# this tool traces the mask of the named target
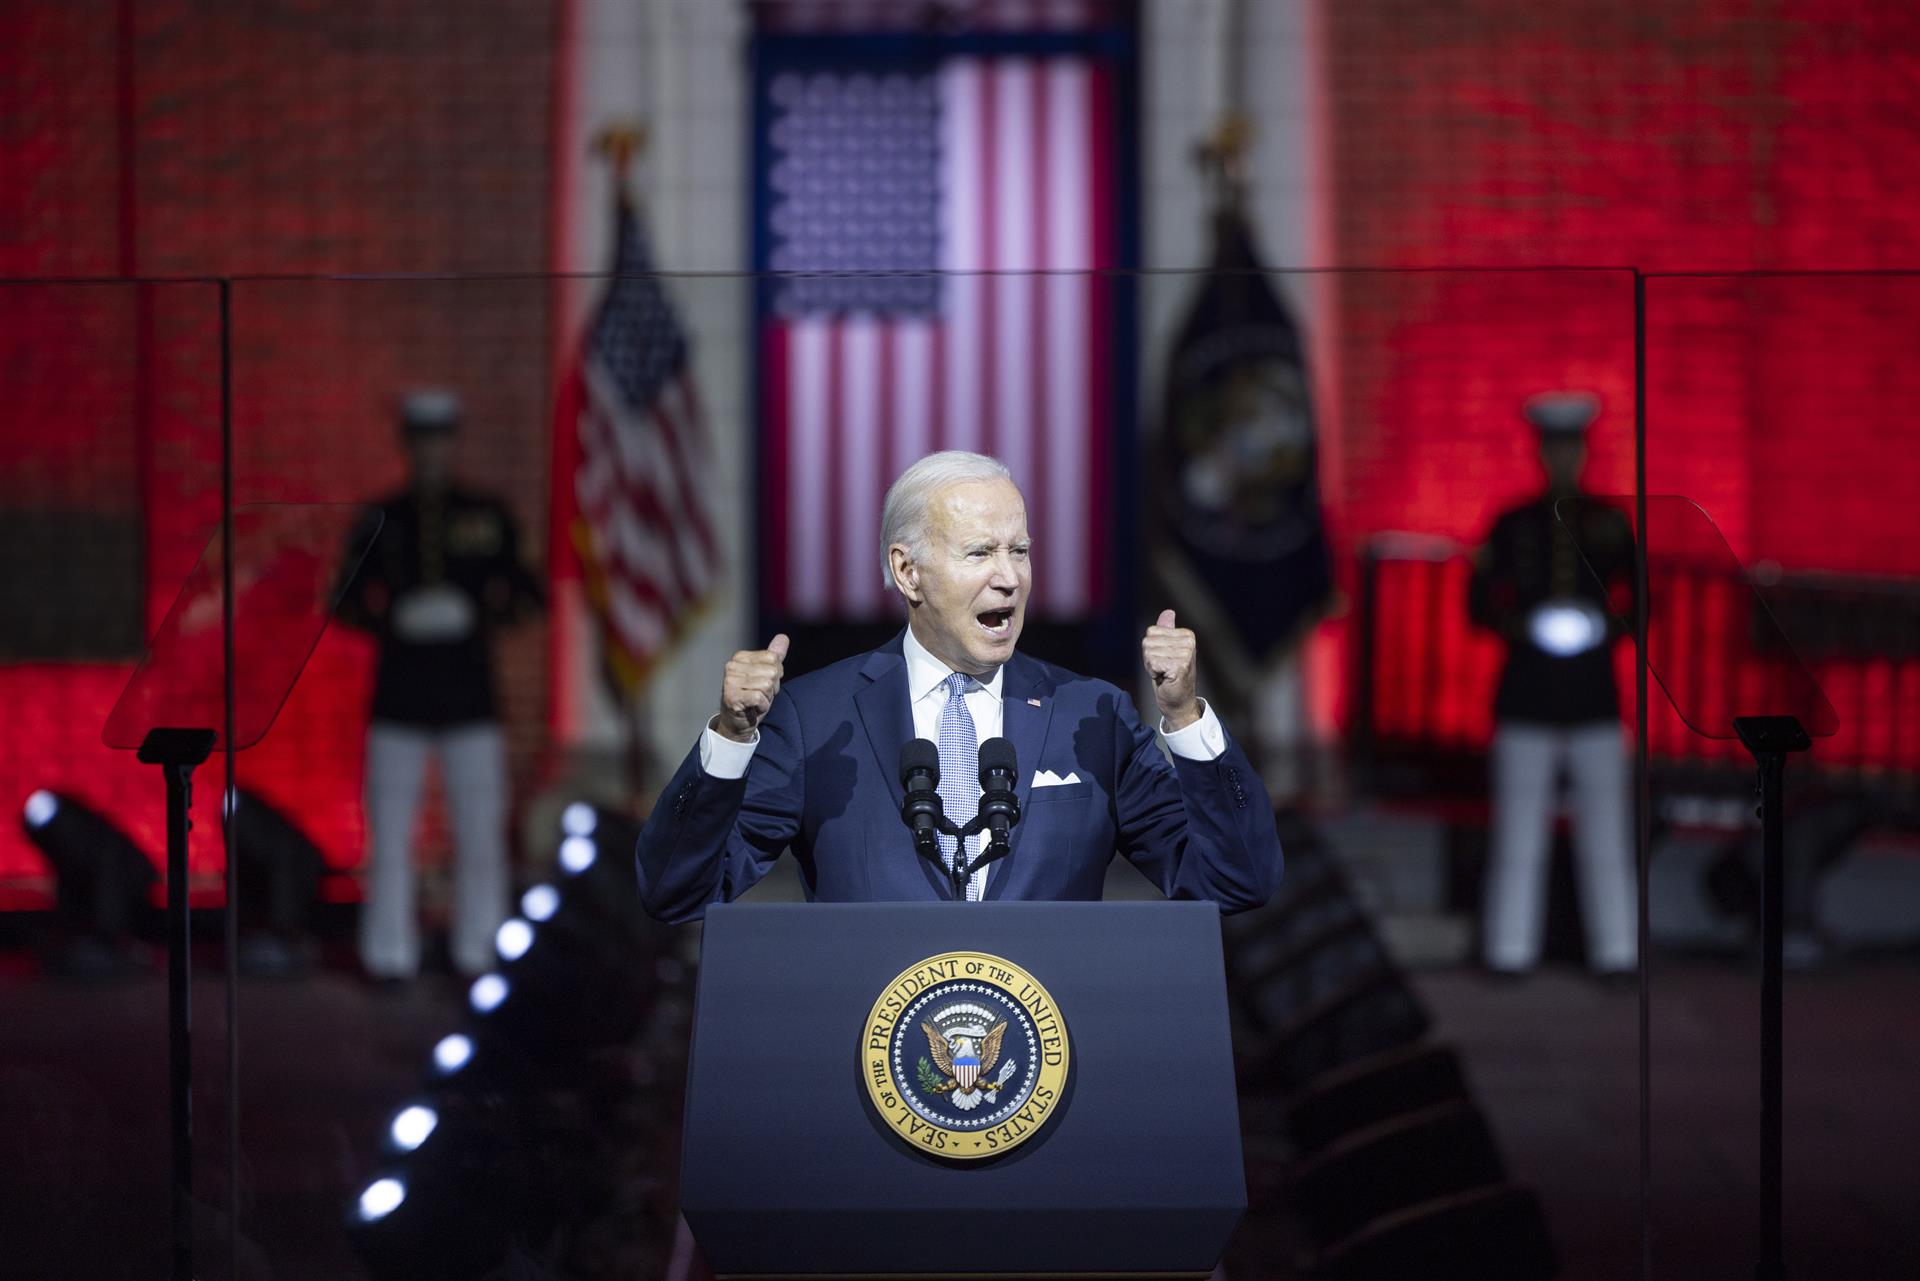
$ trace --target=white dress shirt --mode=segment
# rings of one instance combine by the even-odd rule
[[[925,648],[909,628],[905,633],[903,643],[915,737],[940,744],[940,722],[947,698],[942,685],[954,670]],[[975,684],[963,698],[976,732],[976,745],[1002,735],[1003,719],[1002,697],[1003,671],[997,668],[987,678],[975,678]],[[984,852],[989,836],[983,830],[965,839],[964,862],[970,862]],[[994,865],[990,864],[974,872],[969,879],[970,898],[983,899],[988,878]]]
[[[909,627],[902,638],[915,735],[938,744],[940,715],[945,702],[942,684],[954,670],[927,650]],[[708,724],[699,742],[702,772],[719,779],[737,779],[745,776],[760,738],[757,728],[746,742],[737,742],[720,734],[714,727],[715,716]],[[1163,717],[1160,729],[1167,748],[1176,755],[1201,761],[1217,759],[1225,750],[1224,730],[1210,706],[1201,699],[1201,717],[1181,730],[1167,732]],[[1002,688],[1004,671],[997,668],[990,676],[976,679],[976,687],[964,697],[980,743],[1003,734]],[[976,857],[986,838],[984,831],[969,840],[969,857]],[[1021,762],[1030,774],[1039,772],[1039,762]],[[994,869],[990,864],[974,875],[983,878]]]

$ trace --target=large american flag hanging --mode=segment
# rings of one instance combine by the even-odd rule
[[[1034,613],[1057,619],[1088,618],[1111,602],[1109,506],[1114,433],[1112,280],[1093,273],[1116,265],[1115,85],[1112,65],[1100,57],[1046,52],[957,56],[886,69],[839,70],[814,63],[761,71],[761,265],[773,272],[844,273],[771,277],[761,288],[762,601],[770,615],[805,621],[864,621],[893,615],[877,540],[884,489],[907,464],[935,449],[971,449],[1004,459],[1026,494],[1034,551]]]
[[[571,533],[598,622],[607,672],[621,693],[630,694],[656,659],[675,641],[716,581],[721,563],[712,519],[708,436],[691,372],[687,340],[652,265],[638,217],[624,198],[619,206],[614,274],[585,335],[563,408],[574,412],[579,452],[574,481],[577,513]]]

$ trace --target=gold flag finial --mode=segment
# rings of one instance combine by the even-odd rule
[[[609,159],[617,182],[625,183],[634,157],[644,150],[648,140],[648,130],[645,122],[635,119],[614,121],[596,131],[591,144],[592,154]]]
[[[1253,126],[1251,118],[1245,112],[1228,112],[1212,132],[1194,147],[1194,159],[1205,174],[1219,184],[1226,194],[1236,195],[1245,187],[1247,163],[1253,140]]]

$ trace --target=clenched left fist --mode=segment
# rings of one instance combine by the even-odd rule
[[[1169,732],[1184,728],[1200,719],[1201,711],[1195,692],[1197,641],[1192,630],[1176,626],[1174,609],[1162,610],[1156,623],[1147,630],[1142,643],[1143,660],[1153,680],[1155,699]]]

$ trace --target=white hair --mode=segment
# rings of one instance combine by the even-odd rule
[[[907,546],[915,560],[923,560],[928,553],[928,506],[933,495],[948,486],[958,483],[1012,479],[1008,465],[990,456],[963,451],[941,451],[923,457],[904,471],[889,488],[884,501],[880,539],[884,584],[894,587],[890,550],[896,543]]]

